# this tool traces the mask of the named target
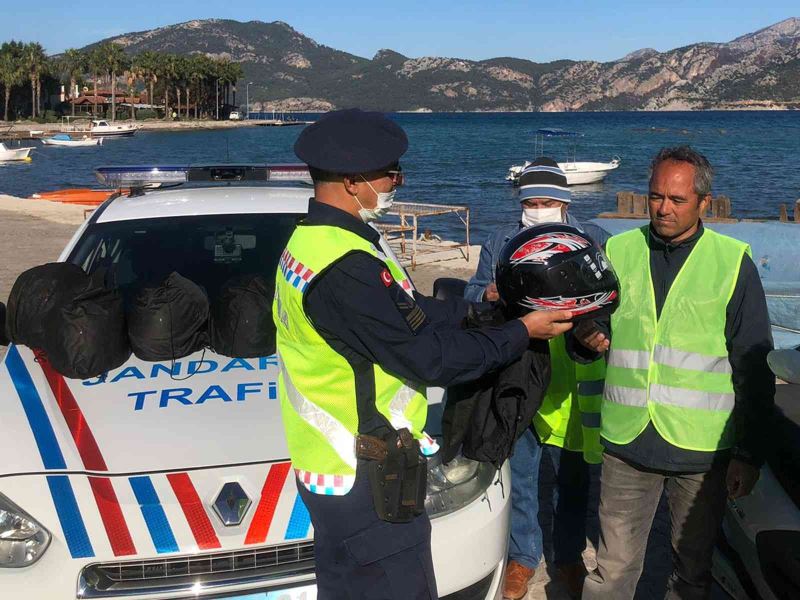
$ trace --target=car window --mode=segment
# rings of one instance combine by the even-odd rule
[[[263,275],[270,283],[274,280],[279,258],[300,216],[296,214],[244,214],[240,215],[209,215],[124,221],[91,225],[76,246],[69,259],[90,274],[102,268],[106,270],[106,284],[119,288],[129,298],[143,287],[156,285],[174,271],[202,286],[213,302],[225,282],[234,277],[245,275]]]

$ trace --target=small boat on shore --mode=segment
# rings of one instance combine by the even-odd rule
[[[67,204],[71,204],[91,206],[97,206],[103,203],[113,194],[119,190],[103,189],[77,188],[36,193],[31,196],[31,199],[40,200],[45,200]],[[130,190],[120,190],[124,193],[128,193]]]
[[[68,134],[64,133],[60,133],[48,138],[42,138],[42,143],[49,146],[72,147],[82,147],[103,145],[103,137],[95,137],[85,136],[78,139],[73,138]]]
[[[8,148],[4,143],[0,142],[0,162],[11,161],[31,161],[30,153],[33,149],[32,147]]]

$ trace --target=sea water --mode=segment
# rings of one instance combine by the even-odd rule
[[[781,203],[792,205],[800,196],[800,112],[622,112],[600,113],[445,113],[392,115],[407,131],[411,147],[401,162],[408,181],[398,194],[396,200],[470,206],[472,243],[480,243],[496,225],[518,218],[519,206],[514,188],[504,180],[508,167],[534,157],[535,131],[540,128],[559,128],[584,134],[578,138],[545,139],[543,152],[557,160],[609,161],[615,156],[622,158],[621,166],[610,174],[603,184],[573,187],[571,212],[580,218],[590,218],[601,212],[615,210],[617,191],[646,192],[650,159],[663,147],[687,143],[706,155],[715,169],[714,193],[731,197],[734,215],[739,218],[777,218]],[[0,165],[0,193],[26,197],[36,192],[71,187],[97,186],[92,169],[102,165],[175,164],[221,162],[296,162],[292,148],[301,126],[165,132],[140,131],[132,138],[106,139],[101,147],[81,148],[44,147],[38,142],[25,142],[37,146],[30,163]],[[463,228],[454,216],[421,221],[421,228],[429,227],[437,234],[450,237],[463,236]]]

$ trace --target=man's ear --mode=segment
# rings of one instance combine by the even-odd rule
[[[343,178],[343,184],[347,192],[352,195],[357,195],[358,191],[357,181],[358,177],[357,175],[345,175]]]
[[[706,195],[699,198],[699,211],[701,215],[705,214],[710,206],[712,197],[710,193]]]

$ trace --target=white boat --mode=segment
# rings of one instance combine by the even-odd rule
[[[609,162],[562,162],[558,163],[559,167],[564,171],[566,176],[568,185],[581,185],[595,183],[602,181],[610,172],[618,168],[621,162],[621,158],[615,157]],[[527,160],[524,164],[510,167],[506,179],[518,186],[519,174],[532,163]]]
[[[107,120],[92,120],[90,132],[92,137],[116,137],[131,136],[135,134],[141,126],[135,123],[109,123]]]
[[[0,162],[7,161],[27,161],[31,160],[29,156],[33,148],[31,147],[24,147],[12,149],[7,147],[6,145],[0,142]]]
[[[572,140],[572,149],[570,153],[572,160],[558,163],[559,167],[565,172],[568,185],[582,185],[600,182],[612,171],[619,167],[621,160],[617,155],[609,162],[580,162],[575,160],[576,144],[573,140],[583,137],[582,133],[555,128],[544,128],[535,131],[534,146],[535,156],[544,156],[544,140],[552,138],[566,138]],[[527,161],[523,164],[510,167],[505,179],[518,186],[519,177],[523,170],[530,165],[532,161]]]
[[[43,138],[42,143],[50,146],[73,147],[77,147],[96,146],[101,145],[103,141],[103,137],[96,138],[85,136],[79,139],[75,139],[64,133],[60,133],[48,138]]]

